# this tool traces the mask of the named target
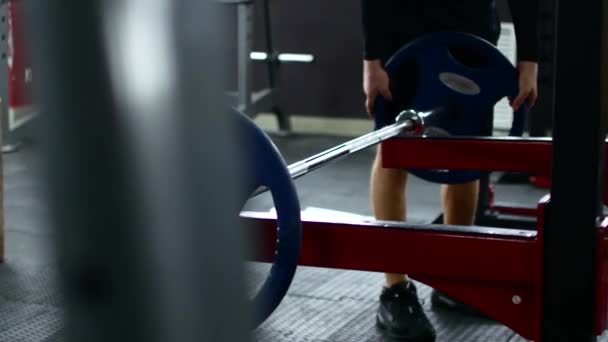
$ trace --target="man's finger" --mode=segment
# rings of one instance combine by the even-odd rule
[[[366,101],[366,109],[369,115],[372,115],[373,111],[373,105],[375,101],[376,96],[376,92],[372,92],[367,96]]]
[[[381,90],[381,95],[388,101],[392,101],[392,95],[389,89],[387,88]]]
[[[523,103],[526,99],[526,97],[527,93],[523,92],[520,92],[518,96],[513,100],[511,105],[514,111],[520,110],[519,109]]]
[[[528,98],[528,103],[527,101],[528,107],[529,109],[533,108],[536,103],[537,99],[537,94],[536,92],[532,92]]]

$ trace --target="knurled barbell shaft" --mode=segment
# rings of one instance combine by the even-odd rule
[[[341,144],[302,160],[287,166],[292,179],[296,179],[322,167],[337,161],[344,157],[378,144],[385,140],[399,136],[403,133],[421,129],[423,125],[423,118],[428,117],[440,109],[427,112],[403,111],[397,118],[395,123],[382,128]],[[252,198],[269,190],[267,187],[260,187],[252,194]]]

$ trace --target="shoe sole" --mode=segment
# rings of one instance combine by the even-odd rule
[[[396,334],[389,329],[381,322],[379,317],[377,315],[376,318],[376,327],[390,338],[393,340],[395,340],[407,342],[435,342],[437,337],[410,338],[400,335]]]

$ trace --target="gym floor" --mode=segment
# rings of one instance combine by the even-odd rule
[[[48,214],[43,195],[44,189],[36,172],[41,169],[36,152],[32,147],[25,146],[20,152],[4,156],[7,261],[0,267],[0,341],[15,342],[61,341],[62,321],[61,296],[54,283],[57,268],[50,247],[53,235],[48,224]],[[382,281],[382,274],[301,267],[288,294],[278,309],[255,333],[255,339],[260,342],[289,341],[345,342],[386,341],[376,329],[374,316]],[[368,180],[374,149],[369,149],[296,180],[302,208],[316,215],[370,215]],[[427,311],[438,332],[438,341],[525,341],[507,328],[490,320],[432,308],[429,300],[430,288],[418,284]],[[412,177],[409,182],[409,221],[427,222],[435,218],[440,212],[438,186],[424,182]],[[272,137],[289,163],[295,161],[347,140],[343,138],[309,135],[294,135],[287,137]],[[497,185],[497,200],[532,205],[546,192],[529,186],[515,185]],[[245,210],[270,211],[274,204],[264,195],[250,201]],[[262,264],[251,264],[250,271],[252,289],[266,274],[268,267]],[[604,336],[600,341],[608,341],[608,336]]]

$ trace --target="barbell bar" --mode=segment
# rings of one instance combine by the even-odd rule
[[[350,155],[378,144],[386,140],[397,137],[405,133],[422,134],[428,128],[432,128],[424,126],[426,121],[446,112],[443,107],[439,107],[430,111],[420,112],[409,110],[402,111],[395,119],[395,123],[346,142],[294,163],[288,166],[288,170],[291,177],[294,180],[320,168],[330,164]],[[254,197],[268,191],[268,187],[260,187],[251,195]]]

